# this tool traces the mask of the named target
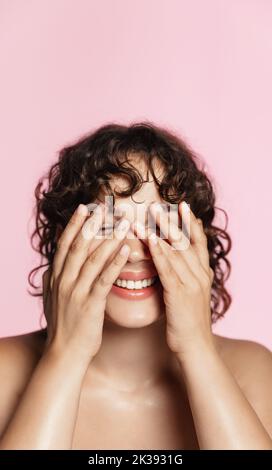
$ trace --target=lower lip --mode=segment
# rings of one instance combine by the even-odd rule
[[[142,289],[129,289],[118,287],[120,286],[113,285],[111,291],[113,293],[119,297],[124,299],[131,300],[142,300],[146,299],[154,294],[158,289],[159,281],[157,278],[155,282],[153,285]]]

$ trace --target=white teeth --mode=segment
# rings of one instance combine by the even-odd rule
[[[117,279],[114,284],[120,287],[129,289],[130,290],[136,289],[134,290],[145,288],[151,286],[156,281],[157,277],[156,275],[155,277],[154,277],[147,279],[135,281],[131,280]]]
[[[133,280],[127,280],[126,283],[126,287],[129,289],[134,289],[135,284]]]
[[[140,281],[134,281],[134,287],[135,289],[139,289],[142,288],[142,282]]]

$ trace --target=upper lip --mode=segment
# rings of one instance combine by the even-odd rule
[[[124,271],[117,277],[120,279],[126,280],[125,279],[137,281],[138,280],[148,279],[156,276],[157,275],[157,271],[154,269],[143,269],[140,271]]]

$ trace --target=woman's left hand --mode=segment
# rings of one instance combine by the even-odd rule
[[[151,204],[150,211],[156,223],[163,233],[167,241],[149,231],[148,245],[163,288],[163,295],[166,311],[167,322],[166,327],[167,342],[170,349],[180,356],[203,342],[212,344],[211,317],[210,299],[211,295],[211,287],[213,279],[213,271],[209,265],[209,254],[207,246],[207,238],[203,229],[202,221],[196,218],[189,206],[183,200],[178,207],[178,218],[181,217],[190,238],[187,238],[177,224],[169,220],[168,213],[159,210],[158,204]]]
[[[248,381],[249,387],[241,388],[234,374],[234,370],[226,364],[218,350],[211,329],[211,310],[210,303],[213,272],[209,265],[209,255],[206,237],[202,225],[184,202],[178,206],[179,216],[190,221],[190,230],[188,234],[188,247],[183,250],[185,242],[177,223],[168,222],[168,214],[161,212],[160,218],[154,206],[149,208],[167,240],[154,236],[148,237],[148,246],[162,284],[164,301],[166,309],[166,330],[168,347],[176,354],[182,371],[182,380],[184,381],[200,449],[226,449],[230,450],[247,449],[272,450],[272,441],[264,422],[268,423],[267,419],[268,409],[262,406],[263,393],[258,386],[252,395],[252,386],[254,379]],[[263,370],[268,370],[271,366],[271,359],[269,355],[267,366]],[[243,368],[243,373],[246,377],[247,362]],[[258,404],[255,409],[251,402],[253,396],[252,403]],[[266,418],[262,423],[261,416]]]

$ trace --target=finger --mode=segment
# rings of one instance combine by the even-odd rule
[[[182,232],[179,228],[178,223],[178,217],[175,218],[175,223],[173,223],[173,212],[171,209],[170,214],[168,210],[164,211],[162,205],[156,202],[149,205],[149,210],[156,224],[160,229],[160,234],[161,238],[167,239],[174,247],[175,242],[180,242],[182,237]]]
[[[157,236],[158,244],[160,244],[162,251],[162,255],[166,258],[179,279],[185,286],[193,286],[199,283],[199,278],[195,274],[191,267],[184,258],[184,257],[175,251],[173,251],[171,246],[164,240]]]
[[[177,283],[181,281],[180,280],[176,272],[173,268],[163,250],[160,244],[161,240],[154,232],[149,235],[148,240],[148,244],[152,259],[158,273],[159,277],[164,289],[169,292],[173,289],[173,282]]]
[[[190,207],[185,201],[181,201],[183,202],[179,204],[179,212],[181,216],[182,220],[184,220],[185,224],[189,226],[190,234],[190,238],[192,245],[196,252],[200,260],[202,266],[207,273],[209,273],[209,254],[207,244],[207,237],[204,231],[203,223],[197,221],[202,219],[197,219]]]
[[[99,245],[101,245],[105,239],[112,239],[113,235],[114,228],[116,224],[122,217],[127,218],[127,217],[119,215],[111,214],[109,210],[105,210],[105,219],[99,229],[95,236],[90,242],[88,253],[89,254],[97,249]]]
[[[98,277],[91,289],[91,296],[98,300],[105,300],[111,289],[114,283],[118,277],[123,267],[126,263],[130,252],[130,248],[128,244],[124,244],[115,256],[111,262],[102,272]]]
[[[203,269],[197,254],[190,243],[190,227],[187,212],[184,216],[185,222],[182,218],[182,230],[179,228],[180,224],[180,218],[179,211],[171,211],[170,215],[167,214],[158,203],[150,205],[150,211],[156,223],[160,228],[168,241],[169,239],[170,245],[165,242],[162,246],[168,247],[174,251],[178,257],[178,261],[180,264],[180,257],[184,260],[189,270],[201,281],[203,274]],[[169,255],[173,260],[175,259],[169,251]]]
[[[173,249],[173,247],[167,243],[167,241],[159,237],[157,237],[162,251],[161,255],[165,255],[166,258],[171,265],[173,270],[177,273],[179,280],[184,284],[194,286],[202,282],[202,276],[207,273],[203,273],[199,274],[199,262],[196,258],[195,254],[190,252],[187,249],[186,255],[188,252],[187,261],[185,257],[177,256],[179,252]],[[152,251],[152,246],[150,246],[150,238],[154,232],[149,228],[145,226],[139,222],[133,222],[131,226],[138,238],[142,239],[144,243],[148,246],[152,255],[154,256],[154,251]],[[195,272],[192,268],[193,263],[196,267]],[[182,251],[182,255],[184,255],[185,251]],[[160,260],[158,258],[158,263]]]
[[[196,255],[189,244],[188,248],[184,250],[184,246],[188,245],[188,242],[182,241],[182,250],[177,250],[173,249],[172,245],[169,245],[166,240],[165,240],[160,237],[158,237],[161,247],[167,259],[172,261],[173,268],[177,273],[181,282],[188,284],[193,284],[204,281],[204,275],[206,281],[206,272],[204,272],[202,267]],[[131,226],[138,238],[142,240],[149,247],[149,239],[153,231],[139,222],[133,222]],[[181,254],[176,261],[173,255],[176,253],[176,255]]]
[[[66,259],[73,243],[76,238],[79,234],[83,227],[83,224],[86,220],[88,213],[88,209],[86,205],[81,204],[75,212],[69,221],[62,234],[58,241],[57,251],[54,257],[53,264],[53,280],[59,277],[63,270],[65,265]],[[101,220],[102,213],[104,213],[105,209],[102,205],[99,205],[88,220],[95,221],[97,216]],[[83,230],[82,234],[84,238],[88,241],[86,236],[87,230]],[[75,246],[71,251],[77,251]]]
[[[139,239],[140,239],[144,242],[146,246],[149,246],[149,238],[152,234],[153,233],[155,234],[156,232],[149,227],[144,226],[142,223],[138,222],[132,222],[131,227],[131,228]],[[173,248],[167,243],[165,243],[165,244],[169,249]],[[164,244],[162,244],[161,245],[162,248],[165,252]],[[158,240],[162,240],[161,236]]]
[[[88,255],[91,242],[95,237],[104,221],[105,217],[106,209],[102,206],[98,206],[93,213],[91,217],[87,219],[74,239],[71,244],[67,254],[62,272],[62,278],[66,285],[70,286],[74,283],[77,278],[81,268],[86,259]]]
[[[146,227],[141,223],[137,221],[133,221],[131,224],[131,228],[137,237],[138,238],[142,240],[147,246],[148,244],[148,232],[147,227]]]
[[[80,204],[76,210],[73,214],[67,225],[63,231],[57,242],[57,249],[54,257],[53,264],[53,268],[54,276],[58,276],[62,270],[67,253],[74,238],[78,232],[86,218],[88,214],[88,209],[86,205]]]
[[[80,291],[83,295],[87,295],[90,291],[92,284],[103,268],[105,264],[109,258],[119,246],[124,239],[130,227],[130,222],[126,219],[122,218],[116,225],[112,239],[107,239],[93,252],[88,256],[80,271],[78,278],[76,282],[75,288]]]
[[[180,251],[186,251],[190,246],[190,234],[184,233],[184,231],[180,229],[180,218],[178,210],[173,211],[171,208],[170,213],[164,211],[159,203],[156,202],[150,205],[149,209],[152,216],[156,224],[160,230],[160,235],[162,239],[168,240],[173,248]]]

